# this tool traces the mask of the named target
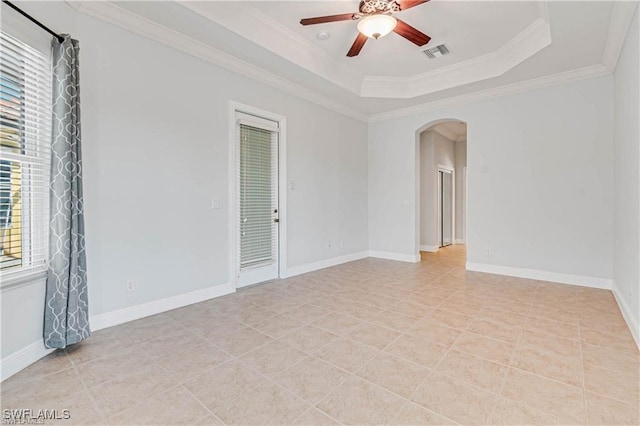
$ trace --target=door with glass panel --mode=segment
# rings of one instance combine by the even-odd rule
[[[453,200],[453,172],[450,170],[439,170],[439,203],[440,207],[439,216],[439,223],[440,247],[444,247],[453,244],[453,227],[454,223],[453,218],[454,211]]]
[[[238,186],[237,190],[238,210],[238,275],[237,288],[277,278],[279,274],[279,231],[278,200],[279,132],[278,123],[257,117],[241,114],[237,125],[238,141]]]

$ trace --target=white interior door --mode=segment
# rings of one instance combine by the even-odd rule
[[[238,189],[237,193],[238,207],[238,277],[237,288],[277,278],[279,274],[279,248],[278,183],[279,169],[278,146],[279,134],[278,123],[250,116],[238,121]]]

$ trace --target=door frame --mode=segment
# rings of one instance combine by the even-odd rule
[[[238,188],[238,162],[236,146],[238,113],[242,113],[277,122],[279,127],[278,142],[278,216],[279,220],[278,233],[278,277],[285,277],[287,272],[287,208],[286,135],[286,120],[285,116],[234,101],[230,101],[228,119],[228,183],[228,216],[229,282],[234,289],[238,289],[238,282],[239,260],[237,255],[239,244],[238,236],[240,227],[239,220],[239,208],[237,196]]]
[[[438,164],[437,169],[437,228],[438,239],[437,241],[438,249],[443,247],[442,224],[442,184],[440,174],[442,172],[451,174],[451,183],[452,189],[451,193],[452,205],[451,220],[452,228],[451,233],[452,237],[451,245],[454,245],[456,236],[455,229],[456,224],[455,219],[456,214],[455,193],[455,169],[444,165]]]
[[[461,239],[463,244],[467,244],[467,184],[468,186],[467,177],[467,166],[463,166],[463,176],[462,189],[463,193],[461,199],[462,197],[462,204],[461,208],[462,216],[462,232],[463,238]]]

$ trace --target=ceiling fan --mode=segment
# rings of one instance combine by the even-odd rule
[[[430,0],[361,0],[359,6],[359,12],[302,19],[299,24],[310,25],[347,20],[359,21],[357,27],[359,33],[347,54],[348,57],[353,57],[358,55],[369,37],[377,39],[388,34],[392,31],[419,46],[427,44],[432,38],[392,15],[393,14],[425,3]]]

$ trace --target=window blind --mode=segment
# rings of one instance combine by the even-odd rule
[[[254,126],[240,122],[239,189],[240,241],[239,248],[240,270],[251,268],[275,262],[277,258],[278,244],[277,217],[278,177],[278,135],[277,131]]]
[[[52,108],[51,65],[50,52],[42,53],[3,31],[0,31],[0,276],[3,285],[13,278],[27,277],[32,274],[45,272],[48,249],[49,194]]]

